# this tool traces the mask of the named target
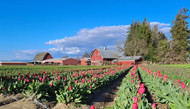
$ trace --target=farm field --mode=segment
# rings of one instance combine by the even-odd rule
[[[88,99],[88,95],[92,94],[96,90],[98,90],[107,85],[118,78],[123,74],[126,73],[127,68],[125,66],[121,67],[111,66],[96,66],[88,67],[82,68],[85,69],[83,72],[81,66],[76,68],[80,68],[80,70],[76,69],[73,68],[75,67],[69,67],[68,70],[61,71],[56,69],[55,71],[52,71],[52,69],[49,69],[49,72],[45,71],[43,71],[39,68],[47,68],[44,66],[37,67],[37,70],[32,72],[33,73],[24,72],[22,68],[33,68],[29,66],[23,67],[18,66],[18,67],[19,68],[15,70],[16,73],[12,72],[14,71],[14,67],[17,68],[17,66],[13,66],[11,70],[13,69],[13,71],[12,71],[8,73],[1,73],[0,78],[0,91],[1,95],[0,108],[9,108],[14,105],[22,103],[27,104],[32,104],[36,103],[36,105],[33,105],[29,107],[42,108],[52,108],[54,107],[56,103],[61,103],[68,104],[73,103],[80,104],[87,103]],[[8,68],[8,66],[4,67],[0,67],[3,68]],[[17,105],[20,106],[24,106],[22,105]],[[18,69],[21,68],[20,71]],[[22,73],[18,73],[21,72],[22,70]],[[54,68],[56,67],[51,67]],[[22,107],[17,107],[20,108]]]
[[[118,67],[116,66],[72,66],[74,65],[68,66],[47,66],[37,65],[35,66],[0,66],[0,74],[11,75],[15,74],[13,73],[18,73],[23,74],[24,72],[24,74],[28,73],[29,74],[33,74],[39,72],[45,72],[50,73],[55,71],[60,72],[68,71],[81,70],[97,69],[104,68],[109,68]]]
[[[190,109],[190,91],[188,75],[186,75],[190,73],[188,68],[179,68],[164,66],[143,66],[139,65],[139,66],[128,67],[124,66],[79,66],[66,66],[65,70],[61,71],[62,67],[51,66],[47,71],[48,66],[37,66],[33,67],[35,71],[31,72],[33,73],[23,72],[26,70],[32,69],[32,66],[23,66],[25,67],[16,66],[12,66],[11,72],[7,73],[1,73],[0,78],[0,109],[12,109],[10,108],[19,109],[23,108],[32,109],[52,109],[50,108],[57,109],[67,108],[74,109],[132,109],[174,109]],[[19,69],[14,69],[14,67],[21,67],[20,72]],[[178,74],[172,72],[178,70]],[[13,75],[10,75],[12,71]],[[5,68],[9,66],[5,66]]]
[[[190,70],[190,64],[180,64],[176,65],[160,65],[163,66],[169,67],[182,68],[189,68]]]
[[[152,70],[157,72],[158,71],[162,71],[160,72],[164,75],[168,75],[170,79],[175,80],[179,79],[183,81],[189,85],[190,83],[190,67],[189,67],[190,65],[178,65],[180,66],[174,65],[166,65],[162,66],[158,65],[151,65],[147,66],[144,66]]]

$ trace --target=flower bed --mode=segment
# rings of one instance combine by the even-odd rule
[[[93,70],[84,71],[76,72],[70,72],[64,73],[60,72],[48,73],[44,72],[32,74],[25,75],[17,74],[19,75],[9,76],[0,76],[0,93],[9,94],[13,94],[22,93],[27,97],[31,99],[38,99],[46,101],[50,98],[55,96],[58,102],[63,102],[66,104],[73,102],[78,103],[82,103],[86,101],[87,101],[87,95],[92,93],[95,90],[109,84],[109,82],[110,82],[116,79],[128,69],[125,67],[119,67],[121,68],[116,68]]]
[[[172,109],[189,109],[190,107],[190,97],[186,91],[182,90],[185,86],[184,82],[181,83],[181,87],[175,87],[172,83],[171,81],[167,80],[168,76],[169,75],[164,75],[159,72],[155,72],[144,67],[140,66],[139,67],[135,66],[126,77],[126,78],[123,79],[122,84],[119,89],[118,96],[115,100],[115,102],[113,108],[116,109],[120,108],[123,109],[123,108],[130,109],[128,108],[137,109],[145,109],[156,108],[158,103],[159,104],[168,104],[168,106]],[[155,97],[156,95],[156,99],[152,101],[148,99],[154,95]]]

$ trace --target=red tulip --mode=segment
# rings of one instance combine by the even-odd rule
[[[91,109],[95,109],[95,106],[93,105],[92,104]]]
[[[18,78],[18,82],[19,81],[22,79]]]
[[[139,78],[137,78],[137,81],[139,81]]]
[[[137,103],[133,103],[132,105],[132,109],[137,109],[138,108],[138,104]]]
[[[2,87],[3,90],[5,90],[5,87]]]

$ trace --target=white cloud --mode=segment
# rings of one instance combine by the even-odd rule
[[[125,36],[126,33],[128,28],[131,26],[129,25],[121,25],[117,26],[105,26],[97,27],[90,29],[81,29],[76,35],[68,37],[64,37],[61,39],[50,40],[44,44],[52,45],[53,47],[48,49],[38,50],[20,50],[15,52],[17,57],[17,58],[26,59],[30,59],[34,58],[35,54],[39,52],[49,52],[54,55],[60,56],[67,55],[74,55],[78,54],[82,55],[85,51],[90,52],[95,48],[102,48],[105,46],[109,49],[114,49],[116,44],[118,44],[118,40],[120,43],[121,41],[126,39]],[[151,22],[150,24],[152,28],[154,25],[158,25],[158,29],[167,35],[169,35],[170,25],[171,24],[156,22]]]
[[[155,25],[157,25],[159,30],[160,31],[162,31],[168,38],[170,35],[170,31],[171,27],[170,24],[166,23],[154,22],[150,22],[150,26],[153,27]]]

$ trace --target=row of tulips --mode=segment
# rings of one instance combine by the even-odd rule
[[[150,66],[151,65],[145,67],[151,70],[156,72],[160,71],[163,75],[168,75],[170,79],[174,80],[178,80],[179,79],[184,82],[186,83],[186,85],[190,84],[190,78],[189,80],[190,76],[190,68],[179,68],[164,66],[154,65],[153,67],[152,65]]]
[[[123,80],[121,86],[119,88],[119,92],[117,93],[118,97],[116,97],[114,101],[114,105],[113,108],[116,109],[138,109],[148,109],[152,108],[154,109],[156,107],[155,103],[152,104],[148,102],[147,98],[146,97],[147,94],[144,92],[146,91],[145,84],[141,82],[141,81],[137,72],[137,66],[135,66]]]
[[[67,72],[63,73],[61,72],[56,72],[56,71],[52,73],[42,72],[33,74],[23,75],[20,74],[12,76],[0,76],[0,93],[10,94],[12,93],[16,94],[18,93],[22,93],[28,97],[34,96],[36,99],[45,100],[55,95],[58,101],[59,102],[63,102],[67,104],[71,102],[82,103],[80,102],[85,102],[86,99],[87,101],[87,95],[91,93],[95,90],[103,86],[107,85],[111,81],[117,78],[127,70],[126,67],[117,67],[119,68],[101,69],[97,70],[93,70],[74,72]]]
[[[163,103],[168,104],[171,109],[189,109],[190,107],[190,96],[187,92],[182,89],[186,87],[185,86],[184,82],[180,83],[182,84],[181,87],[175,87],[170,80],[167,80],[168,76],[169,75],[163,75],[160,71],[156,72],[144,67],[140,66],[139,65],[139,70],[143,79],[143,80],[146,84],[147,85],[149,90],[152,95],[156,95],[156,97],[157,101]],[[178,82],[181,82],[179,79]]]

